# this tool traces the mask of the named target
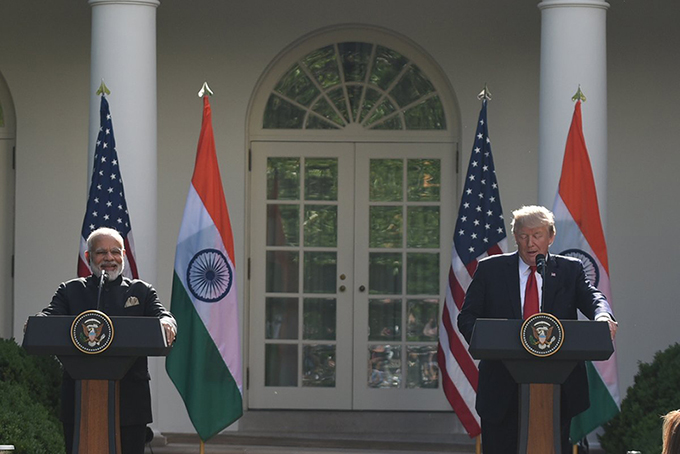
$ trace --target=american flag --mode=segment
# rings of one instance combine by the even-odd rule
[[[442,376],[443,387],[446,397],[470,436],[475,437],[481,433],[480,419],[475,410],[475,403],[478,378],[478,369],[476,361],[469,355],[467,343],[457,327],[457,318],[464,301],[465,293],[471,281],[479,260],[487,256],[506,252],[507,240],[498,186],[492,156],[487,124],[487,102],[484,98],[479,117],[474,144],[467,173],[453,240],[451,267],[449,271],[449,283],[441,321],[438,351],[438,361]]]
[[[92,273],[84,254],[87,249],[86,239],[93,230],[102,227],[107,227],[115,229],[122,235],[126,252],[124,276],[138,279],[138,274],[136,262],[134,255],[134,245],[127,205],[125,199],[123,185],[115,143],[114,134],[109,105],[104,95],[102,95],[100,109],[100,126],[95,149],[93,171],[86,212],[82,226],[80,252],[78,262],[78,277],[86,277]]]

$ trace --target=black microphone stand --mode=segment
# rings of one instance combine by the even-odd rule
[[[544,294],[546,274],[547,264],[547,257],[545,257],[541,264],[539,271],[542,279],[541,286],[541,291],[540,312],[544,312]],[[538,267],[538,261],[537,263],[537,269]]]
[[[101,296],[102,289],[104,285],[104,283],[107,277],[106,273],[103,269],[101,272],[99,285],[97,299],[97,310],[100,310]]]

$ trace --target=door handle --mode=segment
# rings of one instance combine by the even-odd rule
[[[360,293],[361,292],[364,292],[366,289],[367,288],[363,285],[362,284],[359,288]]]

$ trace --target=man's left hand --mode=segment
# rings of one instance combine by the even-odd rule
[[[161,323],[164,329],[165,334],[166,336],[167,344],[171,346],[174,341],[176,336],[176,332],[175,328],[172,324],[165,321],[161,319]]]
[[[614,341],[618,327],[618,323],[616,321],[609,319],[611,320],[607,320],[611,336],[612,341]]]

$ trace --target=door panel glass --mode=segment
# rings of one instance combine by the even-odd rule
[[[408,181],[408,201],[423,202],[429,201],[434,202],[440,200],[440,192],[441,180],[440,176],[441,170],[441,164],[439,159],[408,159],[408,166],[407,175]]]
[[[292,100],[307,107],[313,99],[316,98],[319,93],[317,86],[310,80],[304,71],[300,68],[299,64],[295,64],[288,72],[287,74],[280,79],[274,90]]]
[[[297,344],[266,344],[265,349],[265,386],[297,386],[297,373],[298,351]]]
[[[369,367],[368,386],[371,388],[399,388],[402,380],[401,351],[401,345],[370,345],[368,348],[368,355]]]
[[[304,232],[305,246],[312,247],[337,247],[337,206],[333,205],[305,205]]]
[[[439,295],[439,253],[407,253],[407,294],[413,295],[416,294],[422,294]]]
[[[445,114],[441,100],[438,96],[432,96],[426,100],[404,111],[405,129],[416,130],[441,129],[446,129],[446,121]]]
[[[303,338],[306,340],[336,340],[336,307],[337,303],[335,298],[305,298],[303,312]]]
[[[337,252],[304,252],[305,259],[304,270],[304,293],[335,293],[337,276]]]
[[[406,388],[411,389],[417,388],[434,389],[438,388],[439,384],[439,372],[437,360],[437,347],[432,344],[427,346],[408,346],[407,351],[408,356],[407,363]]]
[[[403,261],[401,253],[377,253],[371,252],[369,255],[369,294],[402,294],[402,275]]]
[[[416,101],[420,98],[434,91],[433,85],[420,69],[413,64],[402,77],[400,81],[394,86],[390,93],[399,104],[403,106],[408,105]]]
[[[338,84],[341,82],[334,46],[330,45],[316,50],[307,55],[303,60],[304,63],[310,70],[319,84],[325,89]]]
[[[337,180],[338,164],[337,159],[331,158],[309,158],[305,160],[305,200],[315,200],[336,201],[338,198],[338,178]]]
[[[370,159],[369,201],[374,202],[397,202],[403,200],[403,160],[393,159]]]
[[[297,293],[299,286],[298,280],[299,270],[299,252],[295,251],[267,251],[266,278],[266,291],[280,293]]]
[[[303,345],[303,361],[302,368],[303,372],[302,387],[336,387],[336,349],[335,345]]]
[[[267,246],[299,246],[299,205],[292,205],[270,204],[267,207]]]
[[[397,248],[402,246],[403,220],[403,210],[401,206],[371,206],[369,209],[370,228],[369,235],[369,247],[374,248]]]
[[[300,158],[273,158],[269,157],[267,161],[267,200],[298,200],[300,197]]]
[[[373,341],[401,341],[401,326],[402,320],[401,299],[394,299],[385,298],[383,299],[369,299],[369,331],[368,340]]]
[[[409,206],[407,209],[407,248],[439,248],[440,244],[440,211],[438,206]]]
[[[266,298],[266,339],[298,339],[298,298],[271,298]]]
[[[392,49],[377,45],[375,61],[370,79],[371,83],[378,85],[381,89],[386,90],[391,85],[401,72],[403,67],[408,64],[409,60],[396,51]]]
[[[407,328],[406,341],[423,341],[436,342],[438,338],[438,329],[439,299],[409,299],[407,303]]]
[[[343,43],[338,43],[338,51],[342,62],[345,81],[362,82],[365,80],[373,45],[368,43],[356,42],[347,42]]]

